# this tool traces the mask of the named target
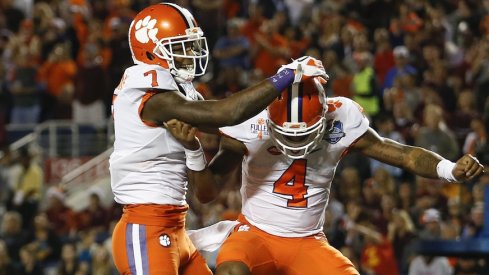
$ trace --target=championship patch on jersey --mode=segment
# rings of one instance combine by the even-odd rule
[[[251,123],[250,125],[250,129],[251,133],[256,134],[259,139],[262,139],[264,135],[269,135],[268,131],[267,124],[266,120],[263,118],[258,118],[258,119],[256,123]]]
[[[345,136],[345,134],[343,130],[343,125],[341,121],[332,121],[331,124],[328,121],[328,125],[332,125],[329,129],[325,134],[323,138],[325,140],[329,143],[331,144],[335,144]]]

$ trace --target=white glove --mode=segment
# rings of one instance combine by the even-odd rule
[[[309,79],[312,77],[321,76],[326,80],[330,79],[324,68],[321,61],[309,56],[303,56],[286,65],[282,65],[278,72],[280,72],[285,69],[290,69],[294,71],[295,75],[293,83],[298,83],[305,80]]]

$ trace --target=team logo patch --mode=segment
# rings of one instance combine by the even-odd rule
[[[164,247],[169,247],[171,245],[171,241],[169,236],[166,234],[164,234],[160,236],[159,239],[160,244]]]
[[[343,104],[341,101],[337,100],[329,100],[327,101],[328,111],[326,112],[330,113],[335,111],[340,108]]]
[[[327,141],[327,142],[331,144],[335,144],[345,136],[345,134],[343,131],[343,125],[341,121],[333,121],[332,124],[332,126],[328,132],[326,133],[325,134],[323,139]]]
[[[239,227],[237,231],[239,232],[240,231],[249,231],[250,227],[247,225],[242,225],[240,226]]]
[[[158,31],[158,29],[153,27],[156,25],[157,21],[156,19],[151,19],[151,16],[148,15],[143,19],[136,22],[135,29],[135,37],[137,41],[144,44],[149,42],[150,40],[155,41],[157,40],[156,35]]]

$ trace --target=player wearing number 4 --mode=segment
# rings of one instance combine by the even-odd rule
[[[116,201],[124,206],[124,212],[113,233],[113,254],[115,265],[121,274],[143,275],[152,274],[212,274],[184,231],[185,215],[188,208],[185,198],[187,189],[187,168],[197,171],[204,169],[205,165],[201,165],[205,155],[197,142],[197,147],[185,148],[171,136],[163,125],[166,120],[177,119],[199,127],[219,127],[238,124],[260,112],[285,88],[293,83],[302,81],[312,76],[327,76],[319,61],[306,57],[292,63],[272,77],[221,101],[204,101],[192,84],[193,76],[204,75],[207,63],[208,53],[206,38],[189,11],[174,4],[162,3],[147,7],[136,16],[129,29],[129,43],[135,65],[126,69],[119,86],[114,90],[113,111],[115,134],[114,151],[110,158],[111,187]],[[196,184],[195,189],[200,200],[205,202],[213,199],[216,192],[213,185]]]
[[[483,172],[483,167],[476,158],[467,154],[454,163],[430,151],[417,147],[407,146],[379,136],[369,125],[361,107],[351,100],[343,97],[327,98],[321,85],[326,81],[315,78],[313,82],[296,83],[282,93],[265,111],[237,126],[220,128],[224,135],[221,140],[220,150],[210,164],[208,171],[221,176],[237,165],[242,165],[242,214],[236,224],[227,222],[188,233],[199,249],[208,250],[216,249],[229,232],[233,230],[220,249],[217,259],[217,275],[268,274],[303,275],[324,274],[334,275],[359,274],[350,261],[328,243],[322,231],[326,207],[335,170],[342,156],[349,150],[355,150],[367,156],[404,169],[421,176],[431,178],[440,178],[451,182],[469,180]],[[202,173],[203,177],[193,180],[204,182],[214,180],[208,174]],[[188,129],[180,125],[177,129]],[[178,136],[177,131],[173,129],[173,133]]]

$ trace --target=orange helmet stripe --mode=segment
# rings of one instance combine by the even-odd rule
[[[309,83],[298,83],[300,84],[295,84],[283,91],[280,97],[279,97],[270,104],[268,108],[269,115],[272,121],[278,125],[282,126],[285,122],[296,123],[306,122],[308,126],[312,125],[318,121],[322,115],[325,106],[320,101],[318,92],[311,92],[311,90],[316,88],[312,85],[304,85]]]

